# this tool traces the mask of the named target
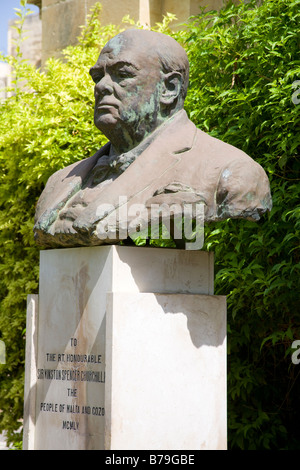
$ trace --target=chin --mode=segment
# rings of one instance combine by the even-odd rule
[[[105,130],[113,129],[117,124],[118,120],[115,117],[108,113],[106,113],[99,116],[95,116],[94,121],[95,126],[101,131],[105,134]]]

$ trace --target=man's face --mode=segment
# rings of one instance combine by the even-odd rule
[[[144,133],[153,130],[158,113],[162,76],[158,59],[154,56],[150,56],[142,45],[125,42],[121,36],[117,36],[110,41],[102,51],[95,66],[91,68],[90,73],[95,83],[95,102],[94,121],[96,126],[105,134],[110,134],[112,130],[120,129],[131,134]]]

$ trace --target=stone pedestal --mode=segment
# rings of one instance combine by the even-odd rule
[[[226,449],[226,297],[213,295],[213,253],[137,247],[104,246],[98,247],[41,251],[39,296],[29,296],[28,310],[24,423],[24,449],[77,450],[115,449],[136,450],[175,450]]]

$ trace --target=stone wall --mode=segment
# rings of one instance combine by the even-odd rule
[[[42,22],[38,14],[33,14],[26,17],[24,24],[24,28],[23,35],[26,39],[22,42],[21,46],[22,58],[27,60],[38,68],[41,64],[41,59],[42,43],[41,39],[42,31]],[[8,55],[15,55],[16,46],[15,42],[18,38],[18,32],[13,28],[16,20],[12,20],[9,22],[8,33]]]
[[[38,6],[41,10],[40,14],[42,22],[42,63],[44,63],[48,57],[54,56],[55,57],[59,56],[62,49],[69,45],[77,44],[76,43],[81,31],[80,26],[84,25],[90,9],[98,0],[31,0],[28,2]],[[121,24],[123,16],[128,15],[136,21],[140,21],[143,25],[153,25],[157,22],[161,21],[164,15],[168,12],[173,13],[177,16],[178,24],[185,22],[192,15],[198,14],[200,10],[199,6],[206,6],[210,9],[219,9],[222,5],[224,0],[110,0],[99,0],[102,5],[101,18],[102,24]]]
[[[7,93],[5,89],[8,85],[9,87],[9,77],[10,69],[9,65],[3,62],[0,62],[0,101],[6,98],[7,97]]]

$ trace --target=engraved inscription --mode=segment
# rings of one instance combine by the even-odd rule
[[[37,377],[38,381],[58,381],[65,384],[65,402],[43,402],[39,403],[39,412],[52,414],[55,413],[61,416],[61,429],[68,431],[80,431],[80,416],[84,415],[85,417],[92,416],[102,418],[105,416],[105,409],[103,403],[90,403],[86,402],[86,394],[82,386],[90,384],[100,385],[105,383],[105,373],[102,354],[87,354],[80,351],[80,341],[76,338],[70,338],[69,346],[76,350],[72,353],[63,352],[59,353],[49,352],[45,352],[45,367],[37,369]]]

